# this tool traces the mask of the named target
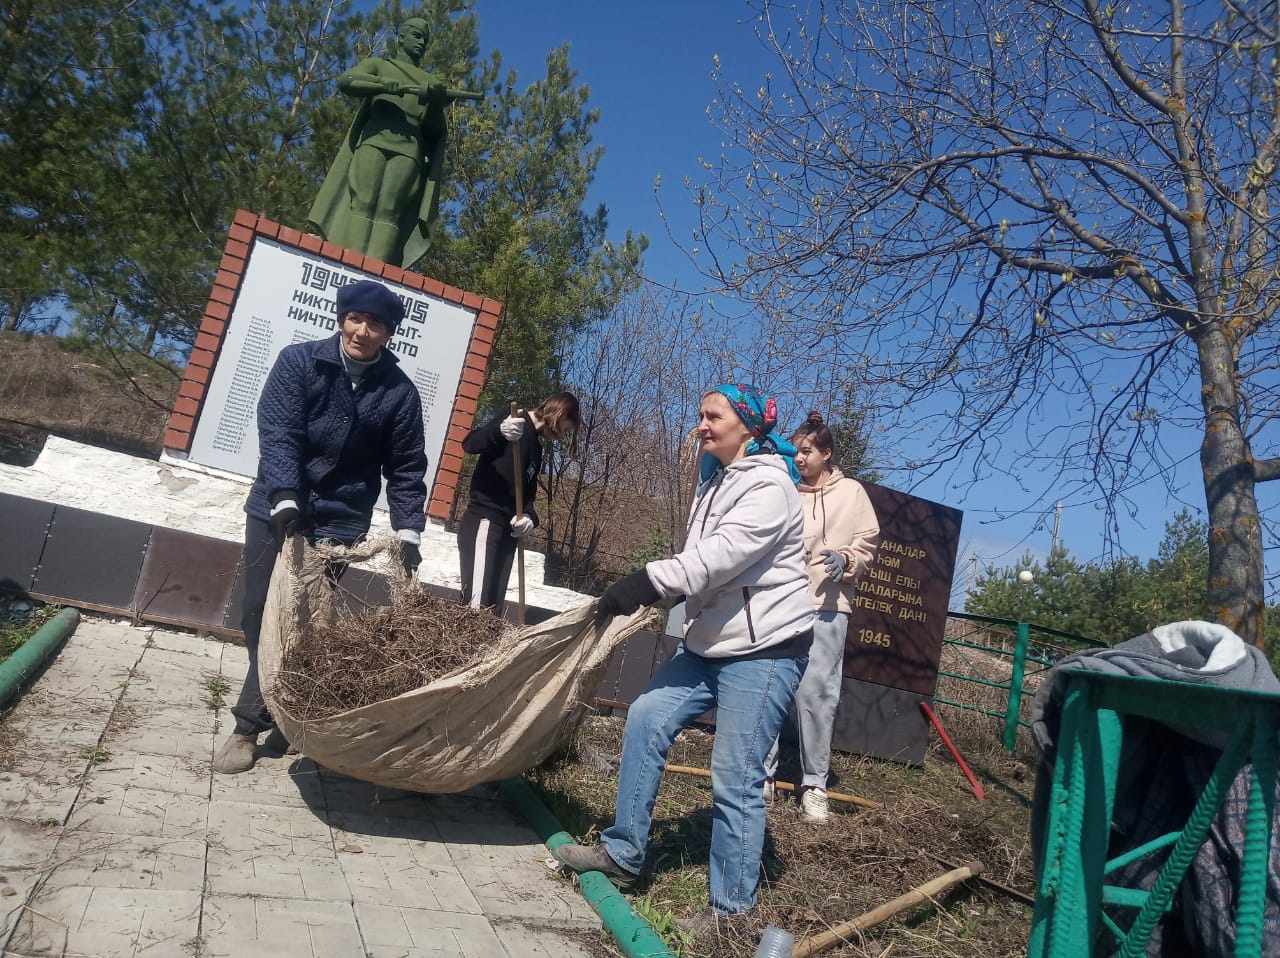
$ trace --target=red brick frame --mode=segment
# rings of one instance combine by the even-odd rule
[[[283,226],[243,210],[237,210],[164,439],[165,450],[186,453],[191,449],[192,438],[239,289],[253,240],[259,235],[367,272],[477,312],[442,451],[427,506],[428,517],[443,521],[449,517],[459,480],[463,455],[461,442],[473,424],[503,304],[329,243],[317,236]]]

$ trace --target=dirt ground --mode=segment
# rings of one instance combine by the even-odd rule
[[[837,752],[833,757],[833,790],[872,800],[876,809],[832,800],[832,817],[825,825],[805,821],[793,799],[770,806],[759,907],[713,935],[692,943],[682,938],[674,919],[695,914],[706,905],[711,809],[710,781],[690,774],[668,774],[659,793],[645,872],[629,894],[634,905],[683,955],[722,958],[753,956],[766,924],[790,930],[799,940],[856,917],[957,866],[980,860],[985,878],[1028,896],[1034,892],[1028,829],[1034,766],[1030,751],[1011,754],[1000,748],[997,728],[990,718],[949,708],[939,716],[986,791],[980,802],[949,753],[935,741],[922,768]],[[992,958],[1026,955],[1032,907],[1021,897],[972,879],[938,899],[910,909],[827,954],[849,956]],[[531,775],[566,829],[588,843],[612,822],[623,718],[599,716],[585,722],[570,754]],[[708,768],[712,737],[704,731],[683,732],[669,758],[669,764]],[[779,780],[795,773],[785,748]]]
[[[31,465],[50,433],[129,454],[154,458],[160,452],[161,438],[181,377],[180,372],[158,362],[78,348],[69,341],[53,337],[8,332],[0,333],[0,462],[16,465]]]

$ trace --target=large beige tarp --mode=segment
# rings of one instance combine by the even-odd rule
[[[615,618],[600,629],[594,623],[594,601],[537,625],[520,628],[517,641],[498,648],[478,663],[400,696],[312,721],[293,716],[273,694],[286,650],[314,622],[333,621],[333,593],[319,570],[324,564],[312,561],[312,547],[296,536],[276,564],[264,614],[259,649],[259,665],[265,700],[280,729],[302,753],[325,767],[381,785],[428,793],[450,793],[522,773],[564,748],[589,705],[582,700],[592,694],[613,648],[642,627],[651,613],[644,609],[632,616]]]

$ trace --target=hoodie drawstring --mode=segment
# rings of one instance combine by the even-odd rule
[[[827,514],[825,506],[825,495],[827,487],[845,477],[841,476],[831,479],[819,486],[810,487],[814,493],[811,511],[812,518],[817,522],[819,504],[821,504],[822,514],[820,528],[819,542],[826,544],[826,522]]]

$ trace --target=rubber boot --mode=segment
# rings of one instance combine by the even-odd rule
[[[213,759],[212,767],[215,772],[222,774],[237,774],[247,771],[254,766],[257,735],[233,733],[223,744]]]

